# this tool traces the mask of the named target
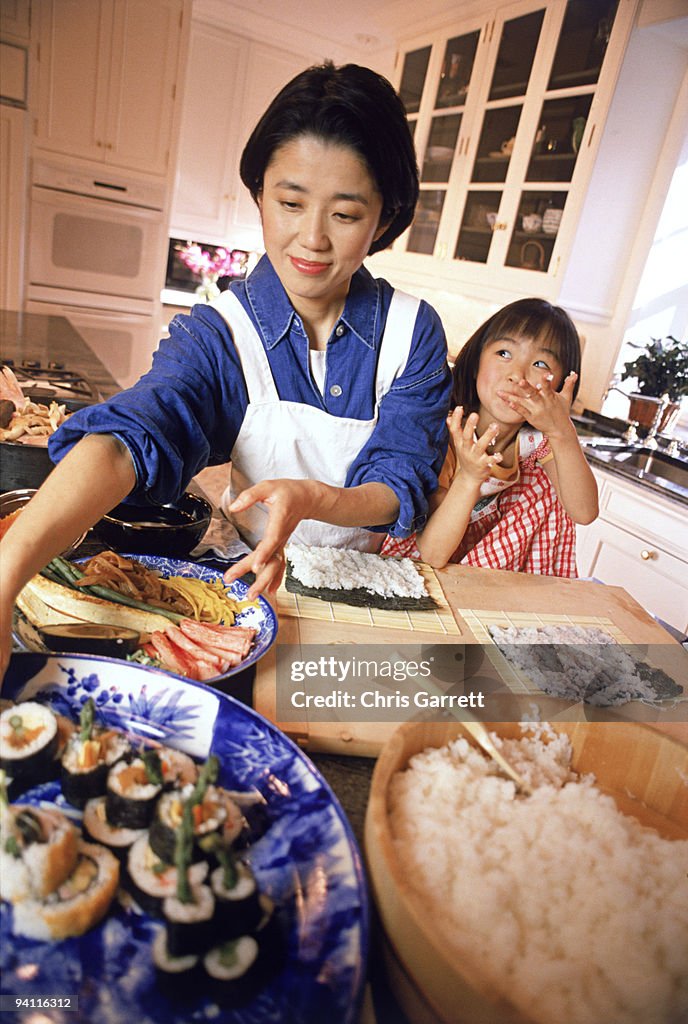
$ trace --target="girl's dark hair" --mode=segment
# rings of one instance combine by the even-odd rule
[[[402,102],[388,81],[370,69],[352,63],[337,68],[331,61],[311,67],[298,75],[282,89],[268,107],[253,131],[244,149],[240,164],[241,179],[256,201],[262,190],[265,171],[276,150],[292,139],[308,135],[353,149],[366,164],[382,196],[383,204],[381,223],[388,225],[383,234],[371,245],[371,254],[387,247],[405,230],[412,220],[419,193],[418,172],[414,148]]]
[[[571,319],[564,309],[539,298],[527,298],[512,302],[498,311],[479,327],[459,352],[453,372],[452,406],[462,406],[466,412],[477,412],[480,406],[476,385],[480,357],[484,346],[493,340],[506,337],[537,339],[557,353],[565,377],[572,370],[578,375],[572,397],[577,395],[580,379],[581,352],[579,335]]]

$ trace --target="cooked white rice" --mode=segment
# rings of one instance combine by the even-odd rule
[[[286,547],[286,556],[292,567],[292,573],[304,586],[340,590],[364,589],[370,593],[386,597],[402,597],[419,598],[428,596],[424,580],[411,558],[383,558],[378,555],[354,550],[324,547],[312,547],[293,544]]]
[[[467,971],[486,978],[530,1018],[542,1024],[675,1024],[688,1018],[688,841],[668,841],[617,810],[614,800],[598,791],[590,777],[576,779],[570,768],[571,747],[565,734],[555,737],[549,726],[535,725],[521,741],[497,741],[514,765],[537,787],[531,799],[516,798],[513,783],[495,774],[495,765],[461,738],[441,749],[429,749],[411,759],[408,770],[395,774],[391,784],[391,823],[397,854],[441,938]]]
[[[650,670],[641,675],[641,665],[606,631],[597,627],[558,624],[537,627],[489,626],[490,635],[505,657],[537,688],[554,697],[601,706],[613,706],[636,700],[655,702],[667,696],[655,687],[663,681]],[[541,653],[538,645],[555,645]]]

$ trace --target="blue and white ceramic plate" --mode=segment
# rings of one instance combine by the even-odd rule
[[[266,599],[259,597],[256,605],[245,609],[237,616],[236,623],[242,626],[255,628],[257,632],[251,652],[240,664],[215,679],[224,679],[243,671],[256,663],[274,643],[277,635],[278,625],[276,614]],[[209,582],[222,578],[223,573],[207,565],[158,556],[127,554],[122,557],[135,559],[149,569],[167,578],[171,576],[186,576]],[[43,653],[47,653],[39,634],[21,615],[15,618],[14,636],[18,644],[26,650]],[[244,600],[250,585],[238,579],[226,587],[230,596],[238,601]]]
[[[368,948],[368,900],[359,851],[343,812],[331,790],[307,757],[271,723],[237,701],[204,685],[177,679],[161,671],[119,661],[89,657],[16,653],[11,660],[1,695],[14,700],[37,699],[75,720],[85,699],[94,698],[99,718],[108,725],[179,748],[201,760],[215,753],[221,762],[220,784],[232,789],[253,792],[264,798],[264,833],[247,849],[260,889],[275,901],[286,936],[286,963],[253,1001],[240,1009],[219,1008],[201,987],[190,1003],[179,1007],[157,985],[150,948],[157,922],[116,900],[102,923],[81,937],[50,944],[13,936],[11,905],[2,902],[0,914],[0,971],[2,995],[28,999],[51,996],[78,996],[78,1012],[31,1008],[3,1013],[3,1024],[28,1024],[39,1020],[56,1024],[186,1024],[211,1021],[216,1024],[354,1024],[360,1008]],[[79,812],[65,804],[57,782],[46,782],[22,795],[21,802],[54,804],[78,819]]]

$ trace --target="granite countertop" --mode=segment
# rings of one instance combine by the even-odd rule
[[[104,398],[121,390],[117,382],[66,317],[0,310],[0,357],[4,360],[10,360],[18,365],[27,360],[38,361],[43,368],[52,362],[62,364],[66,369],[87,378]]]

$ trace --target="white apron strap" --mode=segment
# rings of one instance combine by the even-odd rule
[[[269,402],[277,402],[279,398],[262,340],[239,299],[228,289],[211,303],[229,326],[240,361],[248,392],[249,403],[253,405]]]
[[[395,379],[402,375],[409,357],[414,328],[421,300],[396,289],[393,293],[381,342],[376,379],[376,401],[378,405],[394,383]]]

